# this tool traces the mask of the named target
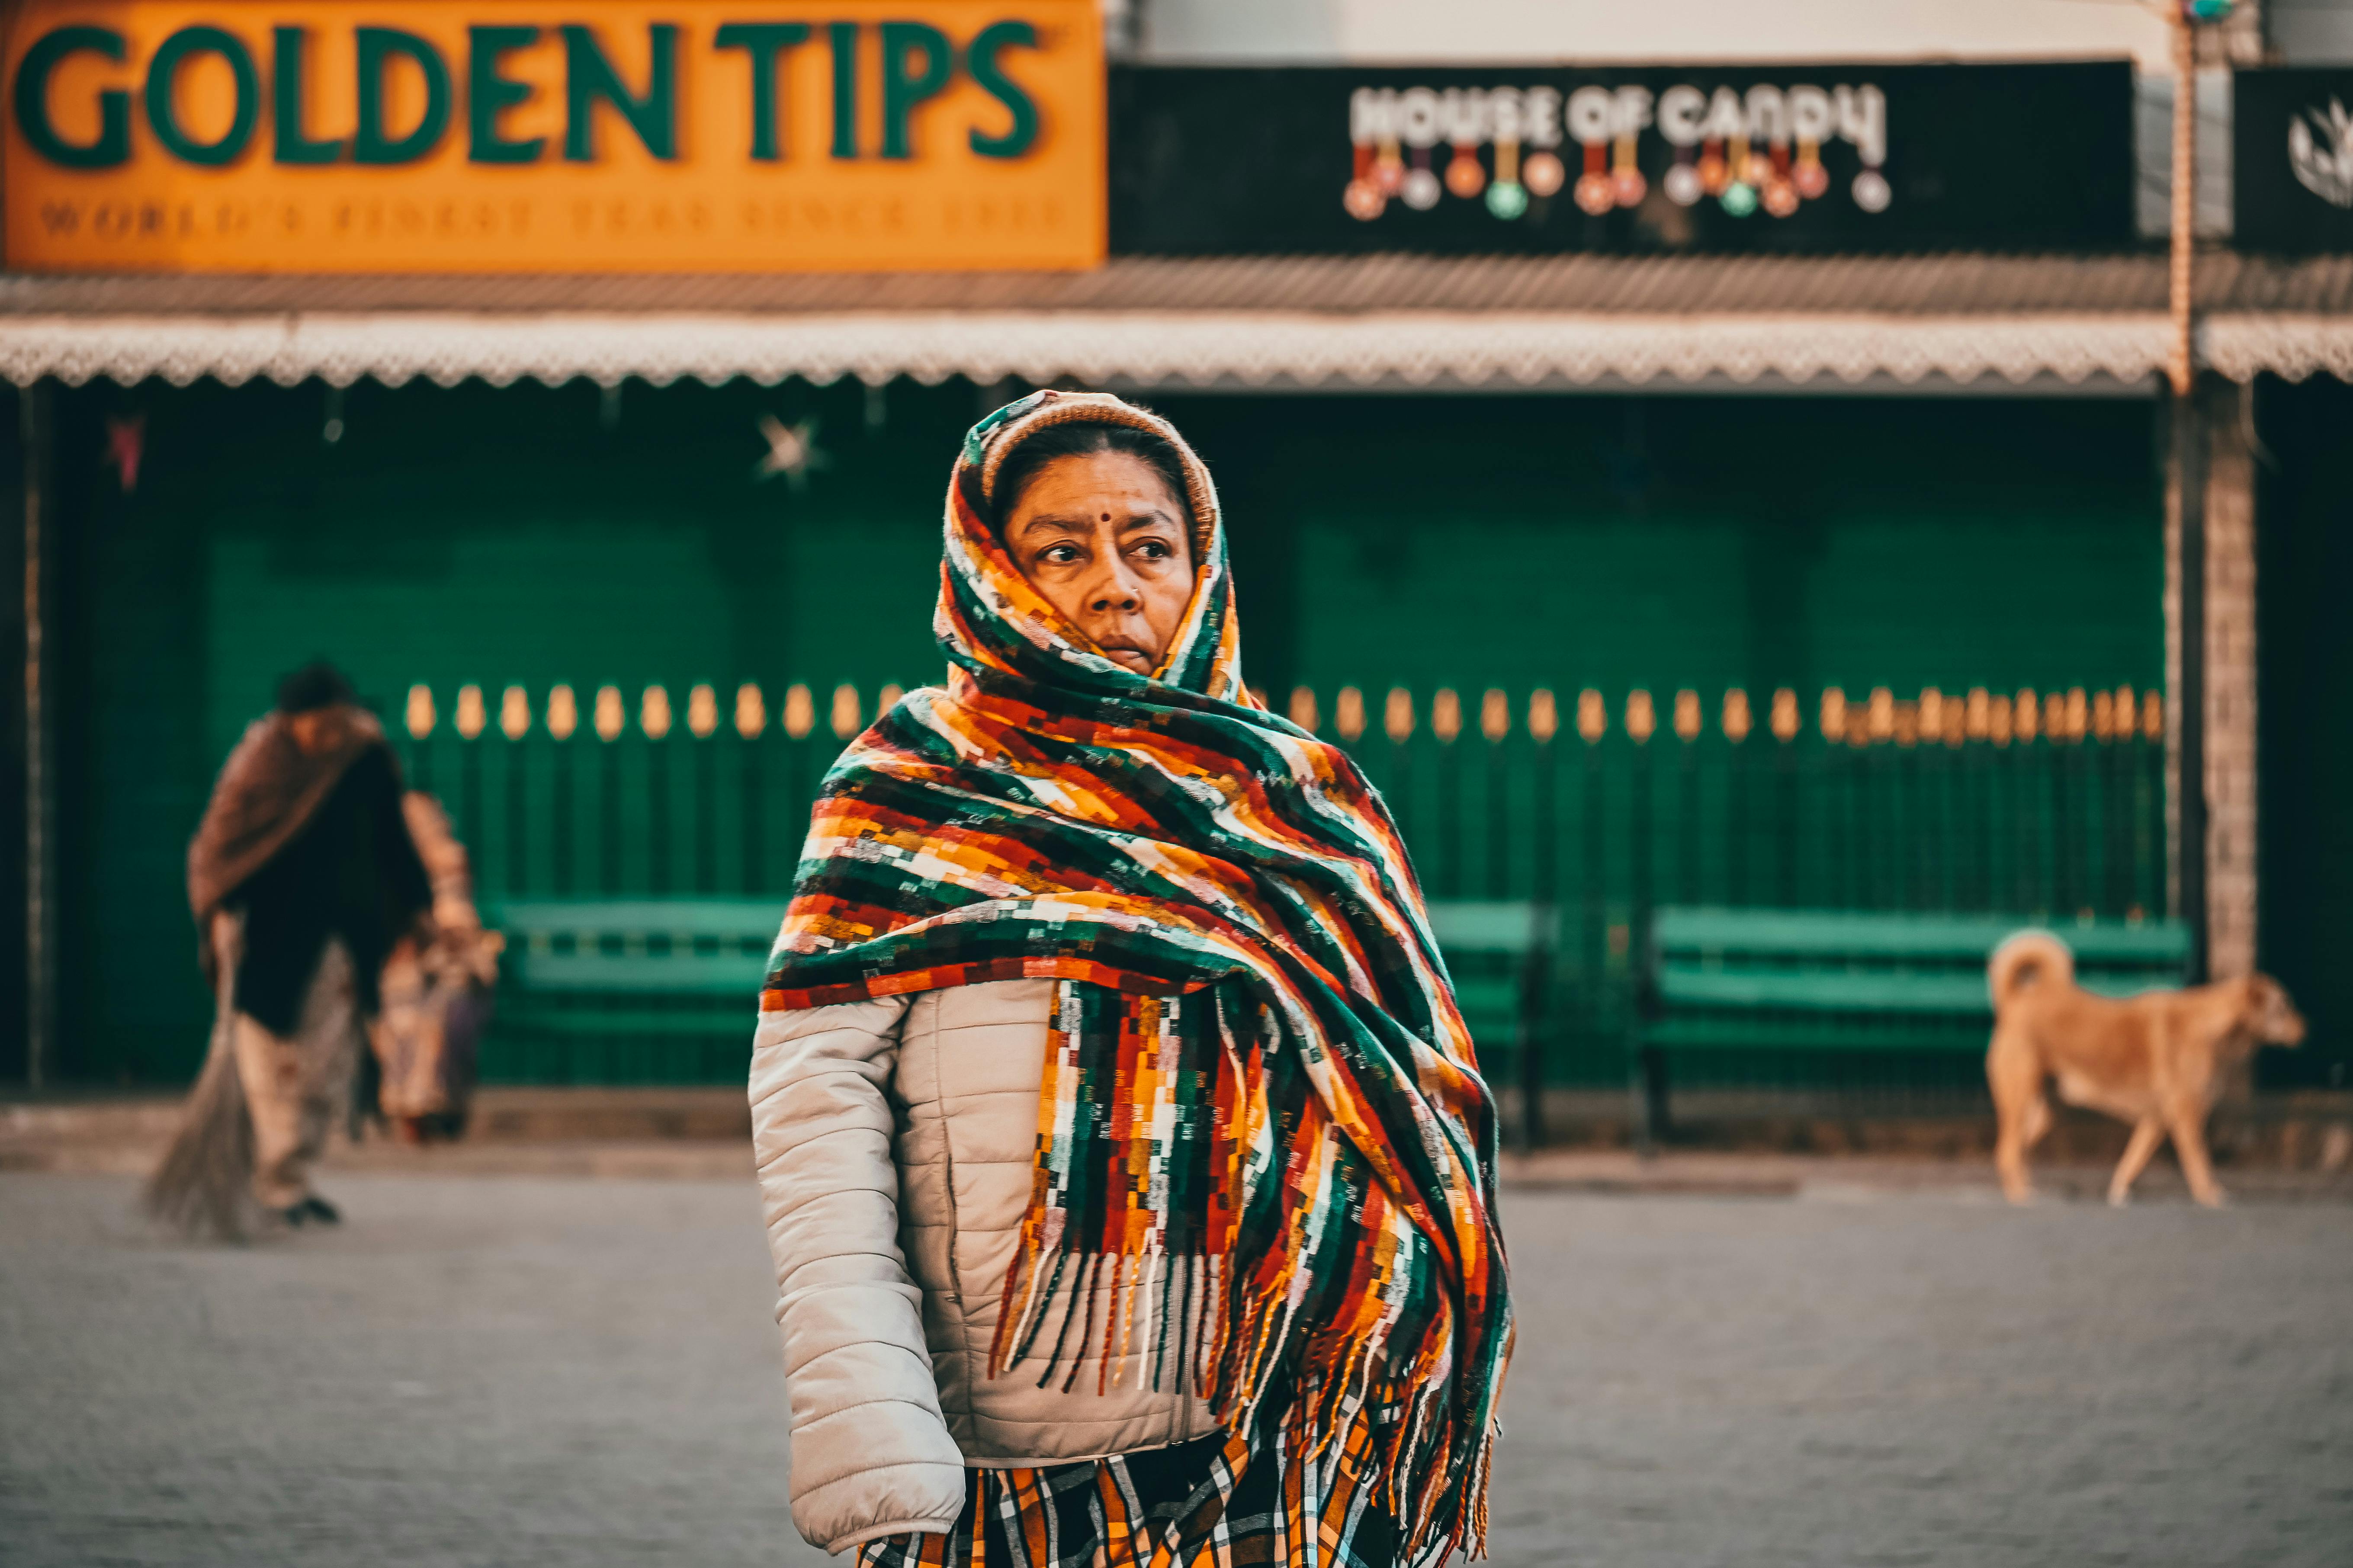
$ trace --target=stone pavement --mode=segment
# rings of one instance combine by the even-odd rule
[[[2353,1205],[2258,1201],[2209,1215],[2164,1195],[2126,1213],[2064,1200],[2013,1213],[1975,1185],[1813,1178],[1785,1184],[1793,1197],[1598,1193],[1569,1180],[1513,1189],[1505,1206],[1523,1321],[1493,1495],[1495,1561],[1519,1565],[2049,1564],[2344,1564],[2353,1544]],[[789,1525],[771,1283],[748,1182],[344,1171],[329,1182],[347,1225],[245,1248],[195,1248],[151,1237],[131,1216],[132,1180],[108,1175],[0,1174],[0,1560],[11,1564],[538,1565],[815,1564]]]

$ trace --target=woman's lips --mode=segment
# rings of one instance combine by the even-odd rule
[[[1115,635],[1107,635],[1096,639],[1097,646],[1105,656],[1142,673],[1149,674],[1155,661],[1153,651],[1134,638]]]

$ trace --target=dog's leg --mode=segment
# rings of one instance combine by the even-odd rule
[[[2223,1206],[2225,1194],[2215,1180],[2204,1137],[2203,1126],[2207,1107],[2194,1097],[2179,1096],[2168,1102],[2167,1110],[2177,1153],[2195,1202],[2211,1209]]]
[[[2119,1207],[2128,1205],[2131,1187],[2165,1139],[2165,1125],[2159,1118],[2153,1114],[2144,1118],[2136,1124],[2126,1149],[2114,1173],[2108,1192],[2108,1203]]]
[[[2004,1194],[2014,1205],[2031,1203],[2033,1194],[2026,1160],[2027,1152],[2047,1130],[2051,1117],[2042,1089],[2040,1068],[2030,1051],[2014,1047],[1997,1028],[1988,1061],[1989,1082],[1998,1114],[1996,1163]]]

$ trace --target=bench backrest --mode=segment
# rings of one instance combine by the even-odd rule
[[[1646,958],[1648,992],[1670,1009],[1876,1014],[1979,1017],[1990,1012],[1984,966],[2002,940],[2039,925],[2028,918],[1672,907],[1656,910]],[[2179,922],[2073,922],[2053,931],[2074,952],[2078,982],[2087,989],[2118,996],[2182,980],[2189,952],[2189,932]]]
[[[484,907],[484,922],[508,937],[502,971],[509,986],[529,993],[629,993],[744,998],[758,989],[783,912],[782,898],[754,899],[509,900]]]
[[[2002,940],[2027,929],[2048,929],[2067,943],[2080,969],[2145,969],[2179,973],[2189,954],[2189,931],[2180,921],[2100,921],[2046,924],[2027,917],[1950,915],[1668,906],[1656,911],[1652,924],[1652,950],[1660,955],[1841,965],[1937,966],[1982,965]]]
[[[502,900],[485,906],[484,921],[513,938],[564,937],[583,941],[608,938],[641,944],[649,935],[690,938],[699,942],[757,942],[764,956],[781,922],[786,900],[780,897],[748,899],[675,898],[565,900],[537,899]]]
[[[1442,952],[1448,954],[1496,954],[1520,956],[1550,950],[1556,941],[1556,911],[1550,906],[1523,902],[1437,901],[1428,905],[1432,931]]]
[[[741,996],[757,989],[784,909],[785,899],[511,899],[484,906],[485,923],[508,936],[505,973],[508,984],[526,992],[630,993]],[[1477,1038],[1508,1035],[1521,1012],[1522,978],[1529,960],[1551,951],[1557,925],[1551,908],[1529,903],[1442,901],[1430,906],[1433,930],[1451,969],[1455,970],[1462,1009]]]

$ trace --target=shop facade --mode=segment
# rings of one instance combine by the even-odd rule
[[[990,258],[924,237],[918,261],[782,247],[775,268],[663,258],[586,269],[578,246],[361,275],[347,264],[260,273],[242,253],[131,274],[12,248],[0,359],[27,413],[20,457],[46,531],[43,644],[58,1077],[172,1082],[194,1063],[204,1013],[176,892],[180,858],[215,767],[281,669],[321,652],[349,667],[474,843],[487,896],[782,892],[815,777],[886,692],[937,678],[927,629],[945,459],[975,415],[1034,384],[1110,386],[1147,399],[1196,437],[1229,501],[1251,679],[1274,703],[1357,747],[1404,817],[1425,878],[1440,896],[1538,898],[1567,910],[1568,1075],[1607,1081],[1628,938],[1649,903],[1678,900],[2153,918],[2176,899],[2167,805],[2179,648],[2162,473],[2165,267],[2132,241],[2128,66],[1747,70],[1220,70],[1121,67],[1102,77],[1095,255]],[[2220,255],[2200,271],[2219,520],[2255,479],[2233,436],[2240,391],[2353,369],[2353,292],[2329,266]],[[828,146],[835,35],[818,18],[779,62],[786,159]],[[1020,119],[986,83],[959,79],[907,107],[913,150],[1009,136]],[[884,105],[930,75],[923,44],[869,34],[859,134],[886,177]],[[549,1079],[725,1075],[702,1058],[557,1059],[516,1049],[503,1070]],[[1029,82],[1044,148],[1082,121],[1007,52],[1008,83]],[[637,156],[635,121],[598,97],[608,147]],[[939,6],[938,31],[970,44],[986,6]],[[611,47],[625,99],[654,61]],[[2055,150],[2023,178],[1999,139]],[[2052,105],[2049,124],[1991,112],[2000,102]],[[2230,616],[2230,543],[2207,609]]]

